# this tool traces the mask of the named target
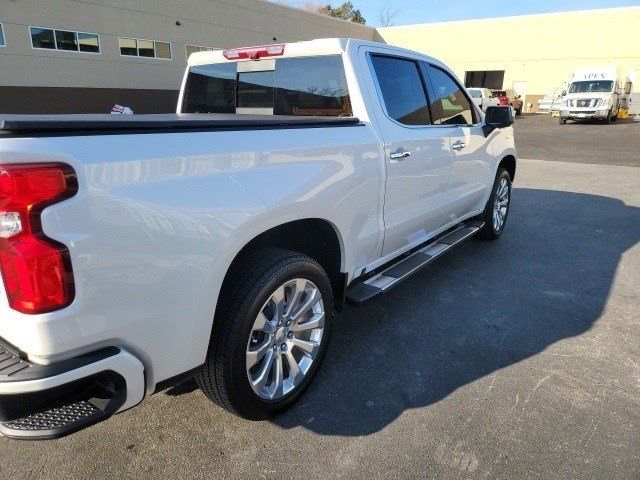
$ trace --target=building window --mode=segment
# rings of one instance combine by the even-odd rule
[[[156,58],[167,59],[171,59],[171,47],[170,43],[166,42],[155,42],[155,46]]]
[[[56,30],[38,27],[30,27],[30,32],[32,47],[39,49],[61,50],[88,53],[100,53],[99,35],[95,33],[80,32],[61,30]]]
[[[51,29],[38,28],[34,27],[30,27],[30,31],[32,44],[33,48],[46,49],[56,49],[56,47],[54,35],[54,31]]]
[[[55,32],[56,46],[58,50],[78,51],[78,45],[76,36],[75,32],[56,30]]]
[[[186,50],[187,60],[191,54],[194,53],[204,51],[213,51],[217,49],[210,47],[194,45],[186,45]]]
[[[5,46],[5,39],[3,30],[3,26],[1,22],[0,25],[0,46]]]
[[[94,53],[100,53],[99,39],[97,34],[92,33],[88,33],[78,32],[77,35],[79,49],[81,52]]]
[[[471,87],[495,89],[502,89],[505,71],[465,71],[465,87]]]
[[[119,38],[119,43],[120,51],[121,55],[126,56],[138,56],[137,48],[137,44],[136,39],[126,38]]]
[[[171,44],[167,42],[132,38],[119,37],[119,42],[120,52],[122,56],[132,56],[165,59],[171,59]]]

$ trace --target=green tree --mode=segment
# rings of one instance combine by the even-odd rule
[[[361,24],[366,24],[366,21],[359,10],[354,8],[353,4],[350,0],[337,7],[333,7],[329,4],[320,7],[317,11],[322,14]]]

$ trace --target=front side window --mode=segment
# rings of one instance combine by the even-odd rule
[[[604,93],[613,91],[613,81],[579,81],[571,83],[569,93]]]
[[[372,56],[372,63],[388,115],[393,119],[405,125],[427,125],[431,123],[427,97],[417,63],[411,60],[382,56]]]
[[[5,41],[3,29],[3,26],[0,22],[0,46],[5,46]]]
[[[275,60],[269,69],[262,71],[238,72],[238,64],[234,62],[190,67],[186,83],[182,111],[186,113],[255,113],[279,115],[312,116],[351,116],[352,111],[344,69],[341,57],[337,55],[299,58],[284,58]]]
[[[442,70],[429,64],[425,64],[433,92],[433,98],[431,98],[431,112],[433,116],[433,123],[437,125],[470,125],[474,123],[474,116],[472,107],[470,102],[459,85],[449,74]]]

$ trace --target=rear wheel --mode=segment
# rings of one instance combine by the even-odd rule
[[[497,172],[492,191],[481,218],[484,222],[484,226],[478,233],[478,237],[487,240],[495,240],[501,235],[504,229],[509,211],[512,187],[511,179],[507,169],[500,167]]]
[[[567,120],[566,118],[559,117],[559,124],[561,125],[566,124]]]
[[[213,401],[231,412],[248,419],[263,419],[285,410],[298,400],[316,375],[327,349],[332,325],[333,299],[331,284],[322,267],[310,257],[285,250],[265,249],[247,261],[231,275],[224,291],[214,323],[208,357],[204,366],[196,378],[201,389]]]

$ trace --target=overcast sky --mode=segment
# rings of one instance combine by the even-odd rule
[[[527,14],[625,6],[640,6],[640,0],[456,0],[351,0],[355,7],[361,10],[369,25],[379,26],[378,13],[383,6],[387,3],[399,12],[394,23],[399,24],[407,24],[466,19]],[[334,6],[341,4],[343,0],[332,0]],[[326,3],[330,0],[318,0],[317,3]],[[296,0],[287,3],[296,5]]]

